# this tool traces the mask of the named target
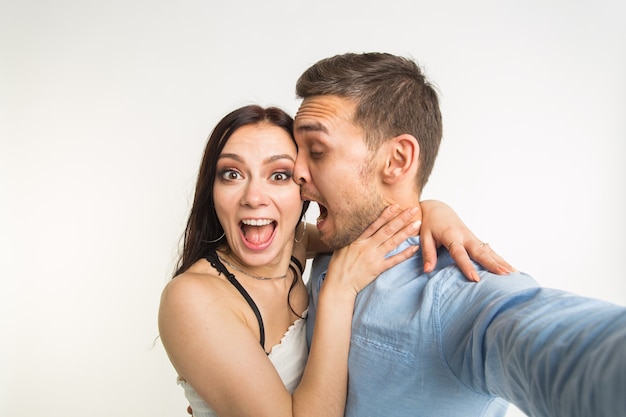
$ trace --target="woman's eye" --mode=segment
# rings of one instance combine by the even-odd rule
[[[242,178],[242,177],[240,173],[234,170],[223,170],[220,175],[222,179],[227,180],[236,180]]]
[[[286,181],[291,179],[292,177],[292,173],[288,172],[277,172],[272,174],[271,179],[275,181]]]

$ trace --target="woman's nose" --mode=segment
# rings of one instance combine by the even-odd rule
[[[247,185],[245,189],[242,197],[241,204],[246,206],[253,207],[263,206],[268,204],[270,199],[266,187],[261,182],[255,181],[250,181]]]

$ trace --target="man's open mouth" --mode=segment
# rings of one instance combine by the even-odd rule
[[[318,202],[316,202],[318,206],[319,210],[319,214],[320,213],[317,219],[317,222],[318,224],[324,220],[325,220],[328,215],[328,211],[327,208]]]

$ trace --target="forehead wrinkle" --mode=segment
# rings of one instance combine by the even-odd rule
[[[314,102],[304,102],[299,109],[295,117],[294,129],[296,133],[316,132],[328,135],[329,131],[325,123],[327,123],[337,116],[334,110],[336,109]],[[322,121],[316,120],[317,119],[322,119]]]
[[[296,130],[303,131],[316,131],[328,133],[325,124],[318,121],[306,120],[309,119],[321,119],[325,122],[332,122],[334,120],[343,120],[354,124],[354,113],[356,110],[356,103],[348,99],[338,96],[330,95],[328,96],[317,96],[306,99],[302,103],[296,114],[295,119]]]

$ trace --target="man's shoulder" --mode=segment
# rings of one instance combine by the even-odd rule
[[[312,261],[310,270],[306,283],[310,293],[316,293],[319,289],[319,282],[322,278],[328,267],[328,263],[329,263],[333,253],[326,253],[324,254],[319,254],[314,257]]]
[[[432,293],[436,295],[442,303],[451,303],[479,301],[479,304],[490,302],[499,298],[514,296],[518,293],[541,288],[538,282],[531,276],[522,272],[515,272],[504,275],[493,274],[477,265],[480,282],[472,282],[467,279],[456,265],[449,265],[444,268],[431,273],[427,285]]]
[[[332,253],[327,253],[323,254],[319,254],[314,257],[311,264],[310,277],[315,280],[319,279],[322,274],[327,270],[330,260],[332,256]]]

